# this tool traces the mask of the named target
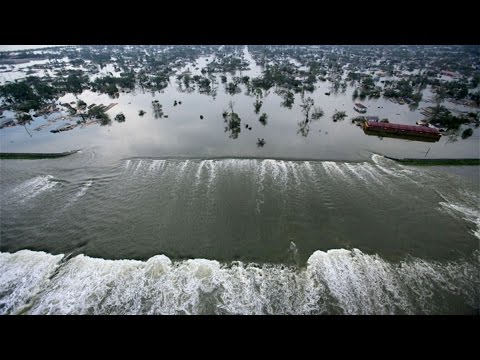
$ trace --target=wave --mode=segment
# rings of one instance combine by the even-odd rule
[[[197,259],[174,261],[163,255],[154,256],[146,261],[130,260],[107,260],[80,255],[71,258],[26,250],[15,253],[0,253],[0,314],[33,314],[421,314],[452,313],[451,300],[462,305],[458,312],[472,312],[479,309],[479,287],[478,264],[480,251],[476,251],[470,257],[448,262],[428,261],[416,258],[405,259],[399,262],[389,262],[377,255],[368,255],[357,249],[349,250],[340,249],[325,251],[315,251],[308,260],[306,267],[290,266],[275,264],[221,263],[215,260]]]
[[[63,209],[64,210],[72,205],[83,196],[84,196],[93,183],[93,182],[94,181],[90,180],[83,184],[83,185],[74,195],[72,198],[70,198],[66,204]]]
[[[26,181],[17,186],[11,190],[10,194],[22,203],[34,198],[44,192],[54,187],[61,182],[53,180],[53,175],[45,175],[43,176],[37,176],[34,178]]]
[[[477,229],[471,232],[480,240],[480,210],[467,206],[463,204],[451,202],[439,202],[439,205],[449,213],[455,215],[453,216],[460,215],[465,220],[474,224],[477,226]]]
[[[62,259],[64,255],[53,255],[42,252],[35,252],[27,250],[22,250],[12,254],[0,253],[0,277],[1,281],[0,288],[0,314],[18,313],[28,306],[33,296],[39,293],[48,281],[49,277],[54,271]]]
[[[437,203],[436,196],[439,190],[444,189],[450,193],[455,194],[453,203],[463,203],[465,196],[456,193],[468,185],[458,181],[458,177],[440,176],[431,173],[428,169],[422,168],[412,170],[374,153],[370,162],[299,161],[267,159],[241,159],[233,158],[211,159],[128,159],[125,166],[130,170],[124,173],[127,183],[134,180],[134,184],[143,187],[153,186],[151,179],[155,179],[155,188],[167,191],[177,197],[183,192],[195,189],[193,196],[200,198],[215,196],[215,192],[224,191],[227,180],[231,189],[236,188],[247,192],[251,190],[255,197],[253,209],[257,214],[261,214],[266,201],[281,201],[285,203],[296,203],[311,196],[323,199],[330,209],[336,207],[350,197],[373,197],[377,199],[391,198],[392,203],[398,204],[423,200],[425,205],[435,207]]]
[[[478,193],[474,193],[461,188],[455,190],[447,193],[438,190],[434,190],[437,194],[444,201],[440,201],[438,209],[447,213],[456,218],[460,218],[476,225],[476,230],[472,231],[473,235],[479,239],[480,239],[480,196]]]
[[[87,181],[79,191],[75,194],[75,198],[77,198],[81,197],[85,195],[88,189],[93,183],[94,182],[90,180],[88,181]]]
[[[364,184],[383,185],[391,178],[407,179],[415,183],[415,178],[410,177],[392,161],[387,159],[380,161],[377,155],[373,155],[373,162],[345,162],[323,161],[300,161],[265,159],[245,159],[230,158],[208,159],[151,159],[147,158],[137,159],[126,159],[124,167],[128,173],[137,176],[144,176],[148,174],[156,175],[163,175],[167,169],[178,177],[186,176],[190,168],[193,173],[188,175],[193,177],[197,187],[204,180],[208,180],[209,188],[221,172],[249,172],[255,174],[261,174],[261,179],[267,173],[273,182],[286,187],[289,183],[299,185],[308,175],[312,178],[321,176],[349,183],[360,180]]]

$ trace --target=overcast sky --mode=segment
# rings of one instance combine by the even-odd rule
[[[63,46],[61,45],[0,45],[0,51],[11,51],[29,49],[33,49],[49,47],[56,46]]]

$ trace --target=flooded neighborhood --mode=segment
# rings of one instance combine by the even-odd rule
[[[0,50],[0,314],[479,314],[480,160],[480,46],[437,45],[70,45],[19,50]]]

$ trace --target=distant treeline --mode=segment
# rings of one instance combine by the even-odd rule
[[[259,76],[252,78],[248,76],[235,76],[235,72],[247,70],[250,65],[243,54],[244,46],[202,46],[198,45],[162,46],[111,46],[96,45],[92,46],[73,46],[36,50],[38,54],[31,50],[0,53],[0,60],[28,58],[50,58],[50,63],[33,65],[31,69],[54,69],[54,76],[30,77],[0,86],[2,108],[25,112],[39,109],[51,101],[67,93],[79,94],[86,89],[116,97],[122,92],[132,91],[137,87],[150,91],[160,91],[166,88],[174,74],[180,91],[192,91],[196,89],[202,93],[215,96],[218,86],[216,74],[220,74],[220,78],[226,92],[233,95],[242,91],[240,86],[245,86],[247,95],[259,98],[272,88],[283,99],[282,106],[292,108],[296,93],[310,93],[314,91],[318,82],[330,81],[332,92],[345,92],[348,86],[355,86],[353,98],[378,98],[383,96],[392,100],[417,106],[422,98],[422,91],[430,85],[439,103],[446,99],[469,101],[480,106],[480,61],[479,46],[249,46],[250,53],[262,70]],[[190,68],[201,55],[212,55],[211,59],[200,70],[201,75],[192,75]],[[107,73],[92,80],[90,76],[98,73],[108,65],[112,65],[117,74]],[[441,78],[446,73],[456,77],[447,82]],[[226,74],[232,74],[229,82]],[[75,69],[66,69],[67,64]]]

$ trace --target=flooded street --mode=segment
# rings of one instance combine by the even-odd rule
[[[188,90],[176,76],[190,69],[193,77],[215,59],[213,55],[200,56],[195,62],[183,65],[160,93],[137,89],[114,97],[89,90],[62,96],[58,103],[115,104],[106,112],[112,120],[119,112],[125,114],[125,122],[112,121],[108,126],[78,124],[73,130],[56,133],[49,132],[68,123],[77,124],[65,114],[44,115],[25,125],[0,129],[0,152],[61,152],[80,149],[78,153],[58,159],[26,160],[0,160],[0,314],[405,314],[478,314],[479,304],[480,179],[478,166],[407,166],[386,158],[480,158],[479,128],[468,138],[445,136],[433,143],[366,135],[351,119],[361,115],[353,109],[355,85],[335,94],[330,81],[317,82],[313,93],[296,93],[290,109],[276,87],[255,95],[243,83],[233,96],[225,89],[234,77],[257,77],[263,73],[246,46],[242,51],[250,69],[227,74],[223,83],[220,74],[213,74],[210,93]],[[420,111],[431,104],[434,95],[428,86],[416,110],[382,98],[361,100],[367,108],[366,116],[412,125],[424,118]],[[318,120],[305,116],[305,99],[309,97],[324,113]],[[239,114],[240,127],[231,130],[224,112]],[[347,118],[335,122],[332,115],[343,110]],[[154,102],[161,104],[162,117],[154,112]],[[257,113],[254,102],[263,102]],[[66,120],[46,122],[60,116]]]

